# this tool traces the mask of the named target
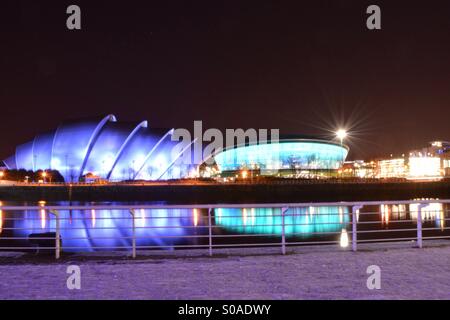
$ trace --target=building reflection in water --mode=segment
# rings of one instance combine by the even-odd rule
[[[45,229],[46,227],[46,213],[45,209],[41,209],[40,212],[41,228],[41,229]],[[39,201],[39,206],[43,207],[47,203],[44,201]]]
[[[313,207],[291,208],[286,212],[285,219],[285,231],[286,235],[293,235],[306,238],[316,233],[339,232],[348,225],[350,219],[348,207],[326,206],[322,207]],[[260,234],[281,235],[282,231],[282,217],[280,208],[253,208],[249,209],[229,208],[220,208],[216,210],[216,224],[222,226],[225,230],[245,234]]]
[[[198,209],[195,209],[194,207],[193,212],[193,224],[196,228],[198,226],[199,218],[199,214]]]
[[[418,217],[419,203],[413,203],[407,205],[403,204],[397,205],[385,205],[387,204],[380,205],[380,213],[381,223],[387,226],[391,220],[394,221],[411,220],[417,222]],[[444,205],[441,203],[435,202],[437,203],[430,203],[422,207],[421,212],[422,222],[434,222],[436,227],[444,231],[445,225],[445,220],[446,215]]]
[[[131,214],[128,210],[59,210],[63,251],[79,251],[112,250],[126,247],[130,248],[133,234]],[[183,238],[184,236],[208,234],[208,219],[204,218],[208,210],[192,209],[137,209],[135,216],[135,233],[137,245],[141,247],[157,247],[170,248],[176,244],[189,244],[201,242],[203,238]],[[326,233],[337,233],[336,240],[341,239],[341,245],[346,246],[349,234],[347,229],[350,222],[350,206],[324,206],[314,207],[289,208],[284,218],[285,232],[287,236],[311,239]],[[220,208],[214,210],[212,223],[218,226],[212,230],[219,233],[224,231],[236,234],[263,234],[277,236],[282,235],[282,217],[280,208]],[[43,209],[16,212],[10,214],[14,219],[9,218],[10,213],[0,208],[0,231],[3,237],[23,237],[25,245],[28,236],[32,233],[55,232],[55,215]],[[389,226],[393,221],[408,220],[417,221],[418,204],[405,205],[380,205],[380,215],[366,216],[380,218],[381,223],[387,227],[396,228],[397,226]],[[422,208],[422,218],[424,222],[434,223],[438,229],[444,230],[446,213],[442,204],[435,202]],[[373,228],[381,228],[376,221]],[[366,219],[363,210],[360,219]],[[373,207],[364,211],[374,212]],[[46,205],[40,201],[39,206]]]
[[[94,227],[95,229],[96,221],[96,214],[95,209],[92,209],[91,211],[91,215],[92,227]]]
[[[3,212],[1,208],[3,205],[1,201],[0,202],[0,236],[3,230]]]
[[[338,207],[339,215],[339,221],[342,225],[343,221],[343,216],[344,212],[343,214],[343,209],[342,207]]]
[[[119,249],[123,247],[130,247],[133,232],[131,216],[128,210],[71,210],[70,214],[68,210],[60,210],[60,229],[64,251],[87,251]],[[192,225],[192,210],[186,209],[156,209],[152,210],[140,209],[137,213],[135,223],[136,242],[138,246],[156,246],[169,247],[182,241],[182,237],[189,234],[190,229],[186,227]],[[20,219],[14,219],[11,226],[14,230],[12,236],[26,238],[33,233],[54,232],[56,224],[54,216],[42,209],[37,211],[29,210],[23,213]]]
[[[445,214],[444,207],[442,203],[431,203],[421,208],[421,214],[422,222],[435,222],[435,226],[440,229],[444,231],[445,223]],[[412,220],[417,221],[418,217],[419,204],[410,204],[409,207],[411,218]]]
[[[146,227],[146,211],[145,209],[141,209],[139,211],[140,213],[140,217],[138,222],[137,227],[144,228]]]

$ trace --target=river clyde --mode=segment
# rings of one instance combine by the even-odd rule
[[[444,180],[432,182],[392,181],[328,181],[324,180],[298,181],[285,180],[266,183],[252,182],[227,184],[206,182],[187,183],[183,182],[144,183],[95,185],[68,185],[64,184],[60,185],[32,185],[0,186],[0,200],[21,201],[152,201],[181,204],[214,203],[268,203],[301,202],[361,201],[384,200],[410,200],[418,198],[450,198],[450,180]]]

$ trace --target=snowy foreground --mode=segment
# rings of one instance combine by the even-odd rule
[[[334,246],[289,248],[286,256],[279,255],[279,248],[262,248],[218,250],[212,258],[205,256],[204,250],[177,252],[160,252],[140,253],[136,260],[129,259],[122,254],[89,254],[65,256],[57,264],[52,258],[40,258],[28,255],[0,253],[0,299],[7,299],[450,299],[450,241],[426,243],[424,249],[412,248],[412,243],[360,245],[358,253],[343,250]],[[381,289],[369,290],[365,282],[369,276],[366,272],[369,265],[378,265],[381,270]],[[71,265],[79,265],[81,272],[81,289],[68,290],[67,285],[67,268]]]

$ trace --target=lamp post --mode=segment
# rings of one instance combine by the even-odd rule
[[[347,136],[347,131],[344,129],[340,129],[336,131],[336,136],[340,141],[341,147],[343,144],[343,138],[344,140]]]
[[[343,147],[343,141],[347,136],[348,135],[346,130],[344,129],[338,129],[335,134],[336,134],[337,139],[338,138],[340,142],[340,146]],[[342,166],[344,162],[344,153],[342,150]]]

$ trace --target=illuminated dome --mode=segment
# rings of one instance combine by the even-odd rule
[[[172,154],[172,150],[179,142],[170,140],[173,130],[148,128],[147,120],[139,123],[119,123],[114,115],[109,115],[103,118],[66,122],[62,124],[54,131],[36,136],[33,140],[17,147],[15,154],[4,161],[8,169],[24,169],[29,170],[50,169],[59,171],[66,181],[78,181],[89,173],[111,181],[141,179],[148,180],[173,179],[187,176],[188,167],[175,165],[176,160],[183,154]]]
[[[251,170],[259,170],[262,175],[274,175],[284,172],[288,174],[294,172],[300,173],[302,170],[306,176],[330,170],[337,170],[345,159],[348,153],[348,147],[340,144],[324,140],[290,136],[280,138],[278,143],[262,143],[251,145],[245,145],[228,149],[215,155],[214,159],[218,169],[221,173],[234,172],[246,169]]]

